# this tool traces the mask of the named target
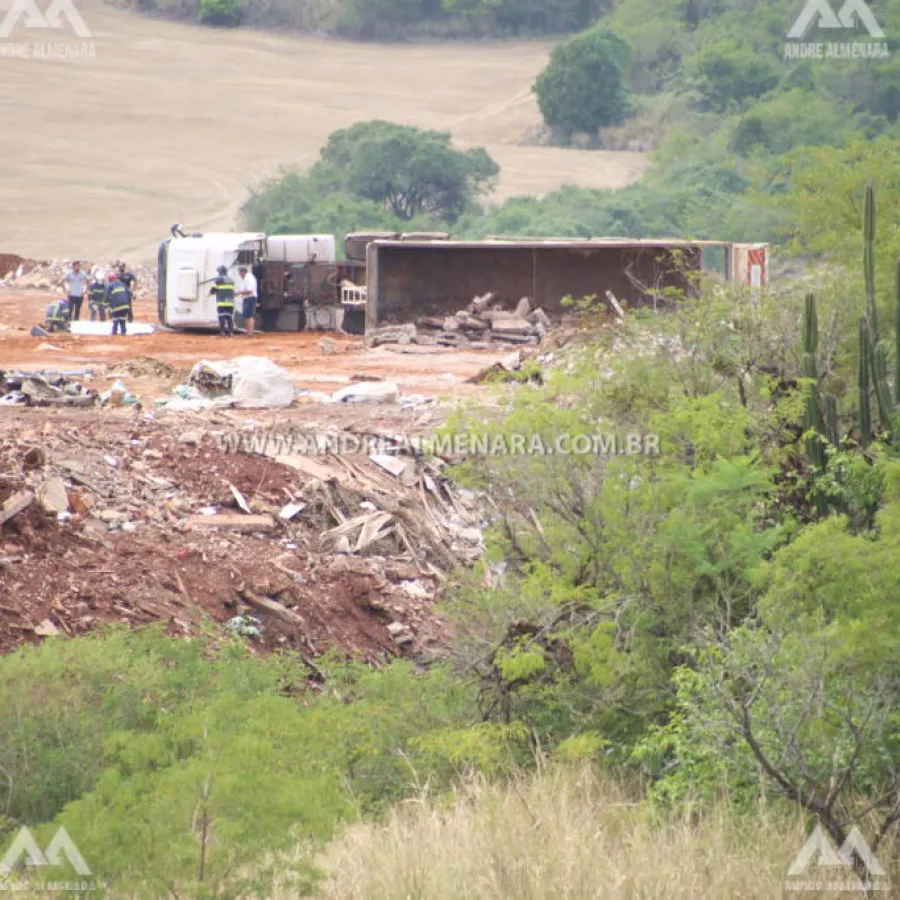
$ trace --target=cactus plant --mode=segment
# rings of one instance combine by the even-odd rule
[[[825,415],[826,435],[829,442],[836,448],[840,442],[840,436],[838,424],[837,403],[835,396],[828,395],[825,399]]]
[[[872,185],[868,184],[866,188],[864,216],[864,248],[863,261],[866,297],[866,312],[871,328],[871,335],[874,337],[878,335],[878,325],[876,305],[875,274],[875,258],[874,245],[876,228],[874,191]]]
[[[858,377],[859,393],[859,416],[860,442],[863,447],[867,446],[871,440],[870,382],[869,373],[869,324],[867,319],[864,315],[860,320],[859,327],[859,373]]]
[[[894,326],[895,324],[895,364],[894,387],[894,397],[896,401],[900,402],[900,260],[898,260],[896,268],[895,281],[894,311],[895,317]]]
[[[808,456],[813,466],[820,469],[824,468],[825,458],[822,436],[824,429],[819,396],[816,354],[818,347],[818,326],[815,296],[811,293],[807,294],[804,313],[804,377],[809,380],[804,417],[804,431],[808,433],[806,443]]]
[[[874,189],[869,183],[866,188],[863,229],[864,237],[864,252],[863,257],[866,299],[866,330],[865,340],[860,335],[860,403],[863,396],[863,374],[865,374],[868,428],[871,435],[871,409],[868,404],[869,396],[868,386],[871,385],[874,389],[881,429],[891,440],[896,397],[900,397],[900,356],[897,361],[893,392],[888,378],[886,346],[879,333],[875,281],[875,258],[874,243],[876,231]],[[900,283],[898,283],[896,300],[898,308],[895,317],[895,345],[900,352]],[[862,407],[860,413],[861,427],[863,412]],[[862,360],[865,355],[865,368]]]

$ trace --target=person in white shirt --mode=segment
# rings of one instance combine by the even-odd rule
[[[258,289],[256,277],[251,273],[245,265],[238,268],[239,276],[236,287],[236,293],[242,302],[242,315],[245,321],[248,335],[254,334],[256,309],[258,301]]]
[[[63,280],[71,313],[72,322],[79,320],[86,286],[91,282],[89,276],[81,270],[80,261],[76,260],[72,263],[72,268],[68,271]]]

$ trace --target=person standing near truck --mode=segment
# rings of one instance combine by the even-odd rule
[[[245,320],[248,336],[255,333],[255,319],[258,300],[258,290],[257,279],[245,265],[238,268],[239,278],[237,284],[237,295],[242,301],[242,314]]]
[[[123,336],[126,335],[126,325],[131,309],[131,304],[128,290],[117,277],[116,273],[109,273],[106,294],[106,301],[112,323],[112,335],[117,335],[120,331]]]
[[[134,296],[136,289],[136,276],[127,270],[125,262],[119,262],[117,268],[118,279],[125,287],[128,292],[129,300],[129,307],[128,322],[134,322],[133,311],[133,306]]]
[[[219,332],[221,336],[233,336],[234,330],[233,318],[235,306],[235,284],[228,275],[227,266],[221,265],[217,269],[218,274],[209,293],[215,295],[217,312],[219,323]]]
[[[106,284],[102,281],[101,273],[97,271],[92,282],[90,284],[88,290],[89,307],[90,321],[97,321],[106,322]]]
[[[71,318],[73,322],[79,320],[86,285],[90,282],[89,276],[81,270],[80,261],[75,260],[70,271],[65,276],[63,282],[67,295],[68,303],[71,310]]]

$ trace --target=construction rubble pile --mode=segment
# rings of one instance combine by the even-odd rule
[[[376,454],[299,456],[222,451],[223,437],[253,426],[237,414],[216,410],[159,419],[147,414],[89,417],[58,409],[0,423],[0,533],[0,602],[0,652],[52,635],[85,633],[104,623],[163,623],[170,632],[189,634],[211,619],[261,648],[290,647],[301,653],[314,671],[313,656],[330,648],[375,663],[401,654],[426,664],[442,657],[450,629],[431,607],[451,569],[476,562],[483,552],[484,500],[450,482],[441,460],[408,454],[406,449]]]
[[[0,288],[29,289],[50,291],[59,289],[72,264],[72,260],[35,261],[4,254],[0,256]],[[128,269],[136,278],[136,297],[140,299],[155,297],[157,292],[157,275],[155,269],[144,266],[132,266],[127,264]],[[85,261],[81,261],[83,271],[89,275],[104,278],[107,273],[112,271],[119,261],[115,260],[106,263],[96,264]]]
[[[99,391],[84,384],[95,377],[93,368],[64,371],[43,370],[31,371],[0,371],[0,406],[21,406],[86,408],[96,406],[117,406],[139,404],[139,398],[130,393],[122,381],[118,380],[107,390]]]
[[[417,344],[476,349],[496,349],[497,344],[540,344],[550,331],[551,321],[541,308],[533,309],[527,296],[520,299],[514,310],[504,309],[502,305],[494,302],[494,294],[488,293],[477,297],[464,309],[444,318],[424,316],[417,319],[416,323],[384,327],[367,334],[366,343],[371,347],[387,344]]]

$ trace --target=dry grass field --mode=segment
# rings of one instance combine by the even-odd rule
[[[249,31],[224,31],[150,19],[108,7],[96,0],[75,0],[92,35],[94,59],[0,58],[0,251],[40,257],[79,256],[94,259],[121,255],[135,262],[152,260],[156,243],[176,220],[193,229],[231,229],[248,185],[285,164],[309,164],[331,131],[365,118],[382,118],[452,132],[461,146],[485,145],[503,167],[496,199],[524,193],[542,194],[567,182],[587,186],[621,186],[638,178],[645,162],[642,154],[580,151],[519,145],[521,137],[540,120],[529,86],[546,61],[549,44],[528,43],[403,45],[371,45]],[[80,41],[70,30],[36,30],[19,24],[5,42]],[[11,7],[12,0],[0,0],[0,13]]]
[[[805,842],[811,826],[799,815],[781,818],[761,804],[756,815],[740,814],[725,801],[701,818],[689,805],[678,815],[664,816],[647,801],[639,802],[619,785],[586,770],[559,770],[533,778],[518,776],[505,787],[474,776],[449,804],[425,794],[393,809],[383,824],[360,823],[347,829],[316,862],[327,876],[322,893],[332,900],[623,900],[764,900],[798,895],[811,900],[865,895],[862,891],[815,889],[811,884],[858,883],[849,868],[828,871],[813,863],[804,877],[788,878],[790,866]],[[894,863],[880,885],[897,878]],[[880,860],[894,860],[891,849],[884,847]],[[286,890],[275,893],[278,900],[296,896]]]

